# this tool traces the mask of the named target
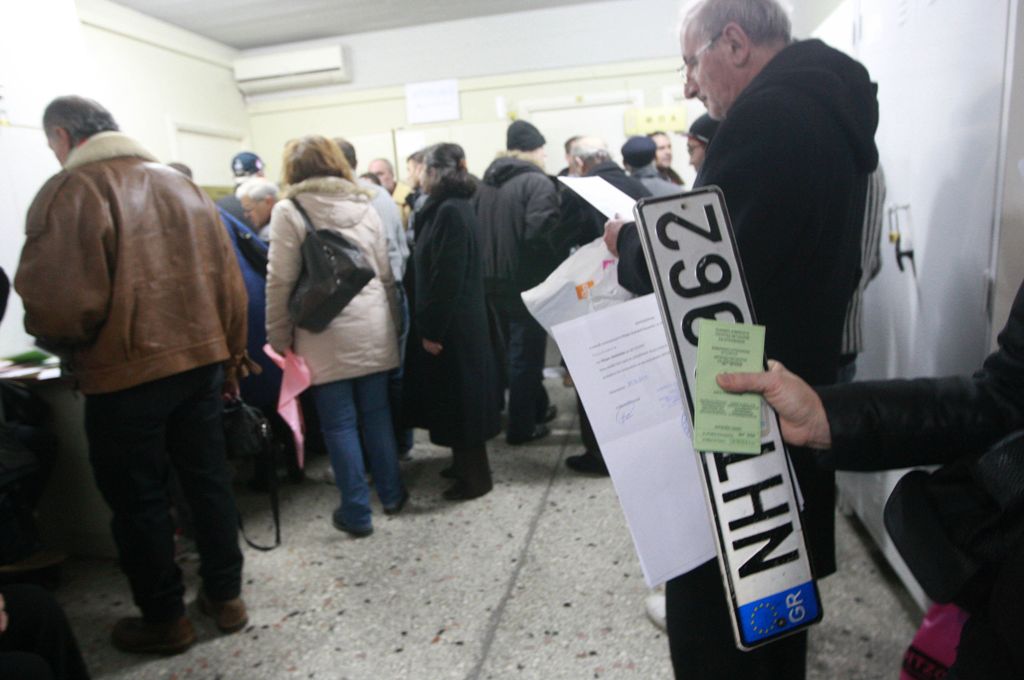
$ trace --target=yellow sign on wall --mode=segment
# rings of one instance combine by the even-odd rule
[[[671,106],[669,107],[648,107],[627,109],[625,113],[625,133],[630,136],[637,135],[646,135],[657,131],[674,132],[685,132],[688,128],[686,108],[679,106]]]

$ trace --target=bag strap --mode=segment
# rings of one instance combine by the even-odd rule
[[[242,517],[240,511],[237,515],[239,531],[247,544],[254,549],[265,552],[271,551],[281,545],[280,511],[279,502],[277,470],[273,454],[273,447],[269,423],[265,417],[259,424],[259,433],[263,443],[264,452],[266,456],[267,483],[270,496],[272,514],[275,533],[275,541],[273,545],[269,546],[260,545],[251,540],[246,534]]]
[[[307,235],[311,234],[318,237],[319,235],[308,214],[298,201],[296,197],[289,199],[299,212],[303,219],[307,230]],[[354,248],[353,244],[340,233],[336,230],[331,230],[331,237],[340,240],[344,245]]]
[[[296,208],[302,217],[308,233],[315,234],[316,230],[308,214],[296,197],[289,199]]]
[[[234,234],[239,245],[239,250],[253,268],[265,279],[267,276],[267,269],[268,265],[266,251],[262,250],[261,246],[255,244],[253,234],[249,231],[240,229],[237,225],[233,224],[229,221],[225,221]],[[254,253],[254,249],[258,249],[262,256],[258,256]]]

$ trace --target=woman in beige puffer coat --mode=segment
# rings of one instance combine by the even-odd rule
[[[333,513],[334,527],[356,537],[368,536],[373,531],[364,463],[363,444],[380,500],[387,514],[400,511],[408,498],[400,477],[387,390],[387,373],[399,365],[398,342],[399,304],[395,282],[388,259],[386,239],[380,218],[370,204],[368,195],[355,184],[349,167],[336,143],[322,136],[309,136],[287,143],[284,154],[284,198],[275,205],[271,216],[266,318],[268,341],[278,353],[290,348],[307,362],[312,376],[312,390],[342,503]],[[302,270],[301,246],[306,236],[306,225],[294,202],[300,203],[316,230],[334,230],[359,249],[376,274],[323,331],[316,333],[295,326],[288,312],[288,301]]]

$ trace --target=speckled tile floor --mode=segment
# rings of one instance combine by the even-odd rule
[[[421,679],[560,679],[593,678],[653,680],[672,677],[665,636],[646,619],[643,606],[647,591],[612,487],[607,479],[581,476],[566,470],[562,459],[581,450],[572,391],[549,379],[547,387],[561,410],[551,437],[522,447],[507,447],[500,436],[489,444],[496,489],[484,498],[456,505],[440,499],[445,483],[437,473],[448,462],[447,450],[432,447],[420,435],[412,460],[402,466],[413,499],[403,514],[392,518],[377,514],[373,537],[356,541],[332,529],[328,518],[338,499],[334,487],[323,481],[328,462],[322,458],[311,461],[306,482],[282,489],[283,547],[267,554],[246,549],[245,596],[251,614],[250,626],[236,636],[222,636],[189,604],[201,640],[185,654],[167,659],[122,654],[109,646],[109,632],[118,617],[134,614],[126,584],[113,561],[73,560],[66,565],[58,599],[64,604],[93,673],[97,678],[319,678],[358,680]],[[871,553],[865,538],[847,519],[838,518],[840,572],[820,584],[827,616],[811,634],[809,678],[852,680],[897,677],[901,653],[916,626],[916,616]],[[239,490],[239,502],[251,531],[261,540],[270,530],[267,498]],[[184,564],[190,603],[199,584],[194,562]]]

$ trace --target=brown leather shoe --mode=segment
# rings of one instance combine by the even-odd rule
[[[175,621],[164,623],[150,623],[139,617],[123,618],[116,622],[111,637],[114,646],[123,651],[132,653],[174,655],[185,651],[198,639],[190,621],[185,615]]]
[[[201,612],[213,618],[216,625],[222,633],[234,633],[245,627],[248,622],[246,606],[242,598],[238,597],[224,601],[216,601],[209,598],[201,589],[197,601]]]

